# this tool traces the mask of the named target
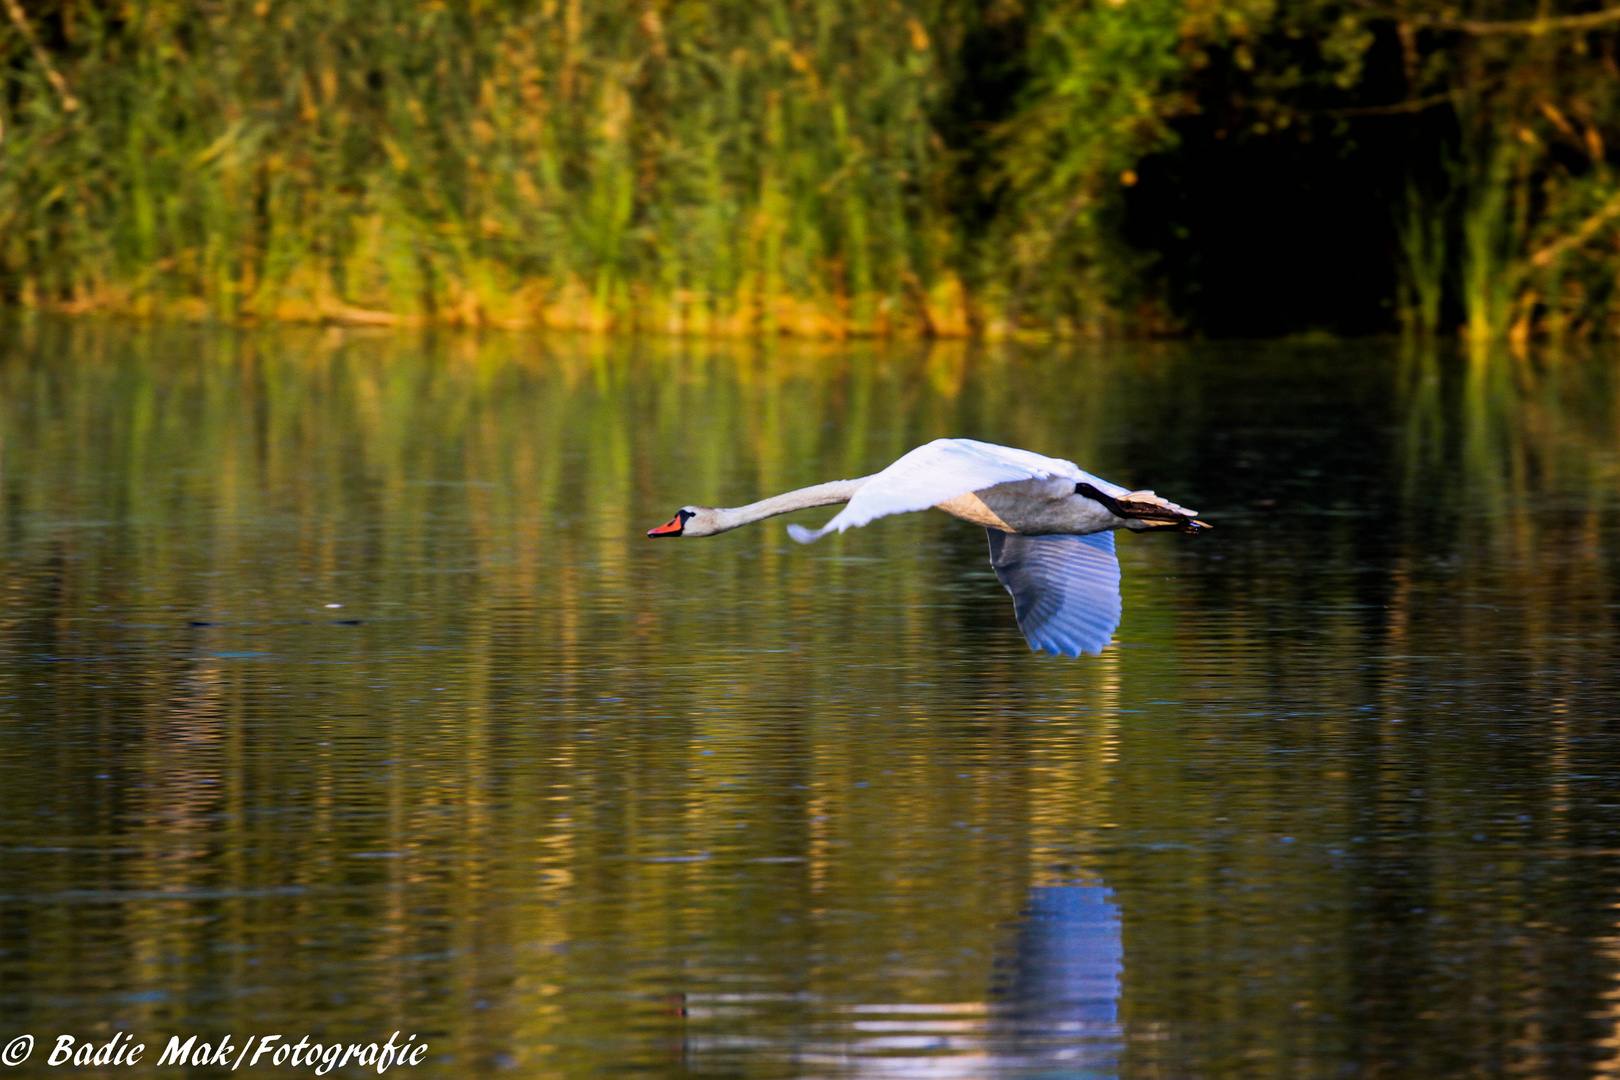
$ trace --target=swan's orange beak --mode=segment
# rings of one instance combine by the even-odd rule
[[[654,528],[648,531],[647,536],[653,538],[657,537],[678,536],[682,533],[685,522],[685,517],[679,513],[665,524]]]

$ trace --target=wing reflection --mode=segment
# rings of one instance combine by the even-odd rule
[[[1121,616],[1120,573],[1112,531],[1087,535],[1023,536],[987,529],[992,564],[997,576],[1014,600],[1016,619],[1032,650],[1067,656],[1100,652],[1110,641]]]
[[[1120,911],[1109,888],[1101,884],[1036,887],[1032,892],[1002,979],[992,996],[996,1004],[992,1024],[995,1059],[1003,1072],[1038,1070],[1043,1079],[1096,1080],[1117,1077],[1122,1035],[1118,1020],[1118,1002],[1124,965]]]
[[[807,1025],[801,1012],[793,1022],[780,1010],[801,1009],[815,998],[795,993],[748,991],[684,995],[679,1013],[690,1022],[681,1050],[688,1068],[720,1069],[774,1057],[805,1075],[893,1080],[1116,1080],[1124,1037],[1117,1016],[1123,964],[1120,910],[1106,885],[1065,885],[1033,888],[1015,935],[1007,942],[986,1001],[952,1003],[837,1004]],[[783,1026],[774,1036],[761,1021],[774,1012]]]

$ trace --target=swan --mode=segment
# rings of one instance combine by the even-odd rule
[[[831,532],[843,532],[887,515],[935,508],[986,528],[993,570],[1014,601],[1016,619],[1032,650],[1062,656],[1098,653],[1109,643],[1120,619],[1119,572],[1112,530],[1199,532],[1211,526],[1196,520],[1196,513],[1148,491],[1132,491],[1082,471],[1071,462],[1020,449],[962,438],[942,438],[912,450],[875,475],[805,487],[737,508],[682,506],[670,521],[647,532],[653,538],[711,536],[776,515],[817,506],[847,504],[819,530],[789,524],[788,532],[798,543],[810,544]]]

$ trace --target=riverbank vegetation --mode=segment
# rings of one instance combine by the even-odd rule
[[[220,318],[489,324],[727,334],[1003,336],[1022,332],[1251,334],[1462,331],[1474,342],[1609,335],[1620,329],[1620,187],[1613,178],[1620,138],[1620,10],[1570,3],[1558,13],[1517,0],[1348,4],[1314,0],[471,0],[0,0],[0,301],[42,307]]]

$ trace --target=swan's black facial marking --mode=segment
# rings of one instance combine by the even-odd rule
[[[674,537],[682,535],[687,521],[694,516],[693,512],[683,508],[667,523],[648,531],[647,536],[651,538]]]

